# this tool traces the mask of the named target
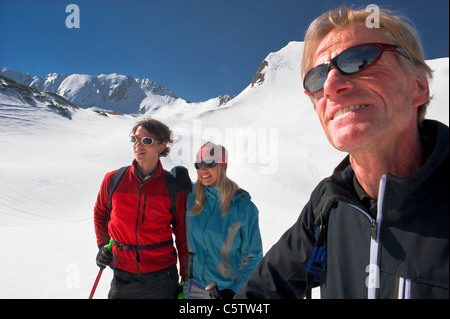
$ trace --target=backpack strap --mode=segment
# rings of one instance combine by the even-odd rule
[[[172,221],[171,223],[174,228],[176,227],[175,214],[176,209],[177,193],[175,183],[175,177],[169,172],[165,170],[164,171],[165,175],[171,204],[169,210],[172,215]]]
[[[172,226],[176,228],[176,224],[174,216],[176,209],[177,194],[178,192],[175,177],[168,171],[164,170],[165,175],[169,194],[171,204],[169,210],[172,215]],[[112,179],[108,188],[109,197],[108,208],[108,215],[106,225],[109,223],[111,211],[112,211],[112,196],[117,187],[125,173],[130,166],[126,166],[117,170]]]
[[[125,173],[128,169],[131,166],[126,166],[117,170],[117,171],[114,175],[109,185],[108,190],[109,195],[108,210],[108,215],[105,226],[106,225],[107,226],[109,222],[112,208],[112,196],[117,187]]]
[[[331,209],[336,202],[333,200],[325,193],[321,198],[317,206],[314,211],[316,242],[313,248],[312,254],[308,262],[306,270],[307,270],[307,276],[306,299],[311,299],[311,291],[314,286],[314,282],[315,276],[320,276],[326,268],[327,253],[326,248],[326,243],[328,219]]]

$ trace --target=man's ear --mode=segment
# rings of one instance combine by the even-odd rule
[[[164,143],[160,143],[158,147],[159,147],[158,149],[158,153],[160,154],[165,150],[167,143],[168,142],[162,142]]]
[[[421,76],[417,76],[415,80],[414,86],[413,99],[413,105],[414,107],[418,107],[426,103],[429,99],[430,95],[429,86],[427,78]]]

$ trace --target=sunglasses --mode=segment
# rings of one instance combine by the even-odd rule
[[[218,165],[219,164],[214,161],[213,161],[209,163],[203,162],[198,162],[194,163],[195,169],[199,169],[203,166],[207,168],[212,168]]]
[[[309,95],[321,91],[329,73],[331,66],[335,67],[342,75],[352,75],[365,70],[378,62],[384,51],[393,51],[399,53],[409,59],[411,59],[402,49],[395,45],[378,43],[367,43],[348,48],[336,56],[328,62],[319,65],[308,71],[304,79],[303,85],[305,90],[305,94]]]
[[[151,137],[144,137],[140,139],[136,135],[132,134],[130,136],[130,143],[131,141],[134,145],[139,139],[143,145],[148,146],[152,145],[154,141],[155,140]]]

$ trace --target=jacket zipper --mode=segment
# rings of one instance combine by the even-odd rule
[[[145,194],[144,201],[143,211],[142,218],[142,224],[144,223],[146,210],[147,200],[147,198],[148,194]]]
[[[144,183],[145,182],[141,182],[141,184],[139,194],[138,206],[136,223],[135,228],[136,248],[135,252],[136,254],[136,260],[137,272],[139,276],[140,274],[140,266],[139,268],[140,258],[139,253],[137,247],[139,246],[138,233],[139,217],[140,213],[141,199]]]
[[[371,231],[370,254],[370,260],[369,264],[365,271],[369,273],[366,279],[366,286],[368,290],[368,299],[376,299],[376,293],[378,288],[380,288],[379,277],[378,253],[379,249],[379,244],[380,226],[382,221],[383,215],[383,204],[385,192],[387,175],[383,175],[380,180],[380,184],[379,189],[377,205],[377,215],[376,219],[372,218],[369,214],[360,208],[351,204],[349,205],[355,208],[362,213],[368,218],[371,223]]]

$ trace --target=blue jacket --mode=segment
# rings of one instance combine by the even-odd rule
[[[250,196],[246,191],[240,190],[234,195],[230,204],[228,213],[223,217],[220,206],[221,196],[217,187],[205,187],[206,202],[201,213],[192,217],[189,213],[193,206],[195,199],[195,193],[190,193],[188,197],[186,227],[188,250],[195,253],[193,269],[193,280],[198,284],[205,287],[213,281],[217,283],[219,289],[232,289],[235,293],[240,289],[263,256],[262,244],[258,221],[258,210],[251,200]]]

